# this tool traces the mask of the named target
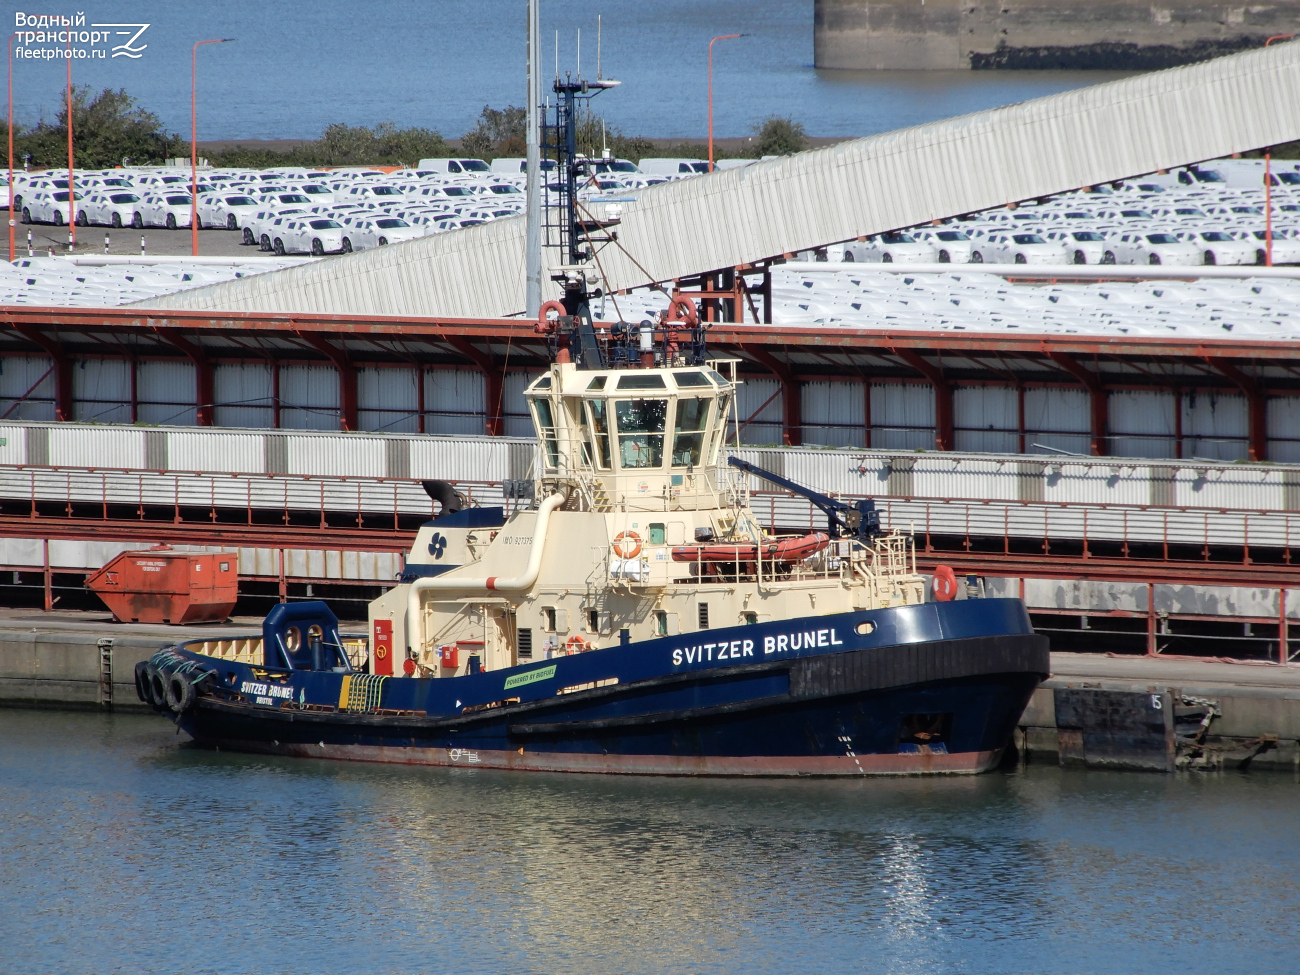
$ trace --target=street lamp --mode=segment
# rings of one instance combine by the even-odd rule
[[[191,220],[192,242],[192,256],[198,256],[197,181],[197,145],[196,100],[196,63],[197,47],[206,44],[227,43],[236,40],[229,38],[198,41],[194,44],[192,50],[192,135],[191,144],[192,166],[192,205]]]
[[[713,125],[712,73],[712,62],[713,44],[718,40],[738,38],[751,35],[740,33],[742,34],[722,35],[714,38],[709,42],[708,63],[708,126],[709,132],[708,136],[709,152],[709,171],[712,172],[714,168]]]
[[[69,211],[68,215],[69,237],[69,252],[75,251],[76,239],[76,211],[74,183],[73,105],[74,101],[71,80],[71,71],[72,51],[71,46],[72,32],[68,32],[67,65],[67,135]]]
[[[8,193],[9,197],[8,210],[8,227],[9,261],[12,262],[15,258],[14,176],[13,134],[12,88],[12,63],[13,41],[18,36],[16,32],[10,35],[8,53]]]

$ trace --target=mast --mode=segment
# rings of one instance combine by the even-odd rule
[[[540,129],[539,110],[541,101],[539,0],[527,0],[528,61],[527,68],[527,128],[526,191],[527,196],[526,231],[526,314],[533,320],[538,316],[542,302],[540,165]]]

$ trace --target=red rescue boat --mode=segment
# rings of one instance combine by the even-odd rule
[[[709,563],[721,562],[732,563],[758,561],[760,545],[750,542],[730,543],[714,542],[709,544],[677,546],[672,549],[672,559],[676,562],[688,562]],[[792,537],[762,544],[762,558],[769,561],[793,562],[802,560],[826,548],[830,540],[826,533],[817,532],[799,537]]]

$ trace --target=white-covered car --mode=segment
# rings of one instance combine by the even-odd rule
[[[1240,236],[1221,230],[1187,231],[1175,234],[1181,239],[1201,249],[1203,263],[1207,265],[1250,265],[1256,263],[1256,247],[1253,239],[1244,239]]]
[[[1113,261],[1102,260],[1106,263],[1188,266],[1203,264],[1203,252],[1197,245],[1183,241],[1173,234],[1162,232],[1142,233],[1130,232],[1117,235],[1108,241],[1107,254],[1113,254]]]
[[[41,189],[30,193],[24,201],[22,209],[22,219],[24,223],[51,223],[62,226],[70,221],[69,191],[65,189]]]
[[[918,241],[929,244],[935,251],[938,263],[969,263],[973,250],[973,243],[968,235],[963,231],[951,229],[936,229],[916,232],[913,235]]]
[[[864,242],[855,242],[845,245],[843,262],[922,263],[934,263],[937,258],[937,249],[929,243],[917,240],[909,234],[900,232],[892,232],[875,236]]]
[[[251,196],[240,193],[219,193],[206,194],[199,199],[198,214],[200,228],[239,230],[264,206]]]
[[[337,221],[326,217],[313,215],[288,220],[280,227],[272,243],[272,249],[278,255],[289,253],[309,253],[315,256],[322,256],[328,253],[339,253],[343,251],[343,226]]]
[[[1300,239],[1295,236],[1297,229],[1281,229],[1275,226],[1273,230],[1272,255],[1272,265],[1283,265],[1300,264]],[[1253,246],[1255,253],[1253,264],[1266,265],[1267,250],[1266,231],[1262,230],[1237,232],[1243,242],[1248,242]]]
[[[132,222],[137,228],[150,227],[164,227],[171,229],[190,226],[192,211],[192,200],[188,193],[170,192],[172,193],[149,193],[144,196],[137,212],[139,223]]]
[[[994,233],[977,241],[971,259],[972,263],[1047,265],[1068,263],[1065,250],[1059,243],[1049,242],[1036,233]]]
[[[401,218],[389,216],[381,216],[373,218],[359,220],[353,226],[352,243],[354,248],[359,249],[357,240],[364,240],[363,246],[368,247],[381,246],[419,238],[423,234],[421,229],[413,227]]]
[[[1106,236],[1101,231],[1080,229],[1078,230],[1054,230],[1044,234],[1044,238],[1050,242],[1060,245],[1064,250],[1067,262],[1081,265],[1102,263],[1106,248]]]
[[[301,208],[289,208],[281,210],[268,210],[258,211],[245,227],[244,241],[249,243],[249,238],[258,243],[262,251],[271,251],[274,237],[274,229],[283,225],[285,220],[301,215],[305,215],[309,212]]]
[[[97,190],[77,200],[78,224],[82,226],[97,225],[116,227],[129,226],[133,224],[141,199],[139,195],[128,190],[113,192]]]

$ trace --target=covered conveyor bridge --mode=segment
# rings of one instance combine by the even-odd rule
[[[805,249],[1300,139],[1300,43],[1285,43],[1189,66],[1152,73],[638,191],[623,208],[618,244],[604,248],[598,258],[608,289],[617,291],[748,267]],[[524,222],[521,216],[394,246],[150,300],[147,306],[181,310],[483,318],[517,315],[525,306]],[[558,260],[546,248],[543,260]]]

